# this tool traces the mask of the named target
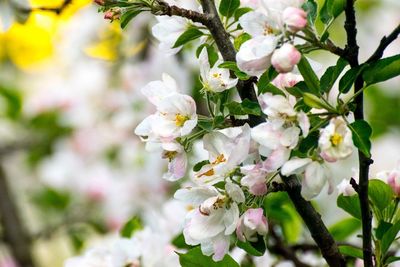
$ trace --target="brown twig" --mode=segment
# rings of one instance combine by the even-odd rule
[[[367,59],[366,63],[370,63],[379,60],[383,55],[384,51],[393,41],[397,39],[397,38],[400,33],[400,23],[389,35],[385,36],[382,38],[378,47],[368,60]]]

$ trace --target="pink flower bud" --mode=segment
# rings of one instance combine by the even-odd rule
[[[272,64],[277,71],[281,73],[284,73],[292,71],[295,65],[300,61],[301,55],[299,51],[292,45],[288,43],[284,43],[280,48],[275,50],[272,56],[271,61]]]
[[[400,197],[400,171],[394,170],[390,172],[387,178],[387,181],[390,186],[391,186],[397,197]]]
[[[307,14],[303,9],[294,7],[287,7],[283,12],[283,21],[290,31],[295,32],[296,32],[303,29],[307,24]]]
[[[116,20],[120,18],[121,13],[119,9],[113,9],[106,11],[104,15],[104,19],[112,20],[110,21]]]
[[[255,242],[258,240],[256,234],[256,233],[260,235],[265,235],[268,231],[268,226],[266,217],[263,214],[263,209],[259,208],[255,209],[248,209],[240,218],[237,227],[236,232],[238,239],[244,242],[247,240],[251,242]]]

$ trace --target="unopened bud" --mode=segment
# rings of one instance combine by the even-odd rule
[[[307,24],[307,14],[303,9],[294,7],[287,7],[283,12],[283,21],[285,25],[286,25],[291,32],[296,32],[303,29]]]
[[[94,0],[94,3],[99,4],[97,5],[104,6],[105,4],[105,0]]]
[[[275,50],[272,56],[271,61],[272,64],[277,71],[281,73],[284,73],[292,71],[295,65],[300,61],[301,57],[301,55],[299,51],[291,44],[285,43],[287,44],[283,44],[280,48]]]
[[[112,21],[115,20],[119,19],[121,15],[121,11],[118,9],[112,9],[105,12],[104,17],[104,19],[107,19]]]

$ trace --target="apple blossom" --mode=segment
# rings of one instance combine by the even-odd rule
[[[289,29],[292,32],[296,32],[303,29],[307,24],[307,14],[303,9],[295,7],[287,7],[283,12],[282,16],[283,22]]]
[[[292,71],[295,65],[299,62],[301,58],[301,54],[300,53],[292,44],[286,43],[279,48],[274,51],[271,58],[271,62],[274,67],[278,72],[282,73],[286,73]]]
[[[272,82],[275,86],[283,90],[292,87],[298,83],[298,82],[303,81],[303,77],[301,75],[289,72],[290,73],[282,73],[278,74],[274,80]]]
[[[347,127],[346,123],[343,118],[339,117],[331,118],[329,125],[322,129],[320,134],[319,143],[319,147],[321,150],[321,155],[326,161],[330,162],[334,162],[339,159],[343,159],[347,157],[352,153],[353,149],[352,135],[351,130]]]
[[[394,192],[397,197],[400,197],[400,169],[398,168],[396,168],[390,171],[383,171],[378,173],[377,176],[379,179],[386,180],[389,185],[390,185]]]
[[[237,204],[227,195],[219,193],[214,187],[204,187],[198,188],[179,189],[175,194],[176,199],[184,201],[189,204],[196,206],[186,217],[186,221],[183,233],[186,243],[190,245],[196,245],[200,244],[203,254],[210,256],[213,255],[213,259],[217,261],[221,260],[228,251],[230,236],[235,230],[239,217],[239,209]],[[226,193],[232,189],[226,187]]]
[[[241,133],[235,137],[231,138],[221,132],[217,131],[207,134],[203,138],[204,148],[209,152],[209,164],[205,164],[195,175],[195,182],[201,184],[214,184],[224,180],[227,177],[248,157],[250,146],[250,127],[246,124],[245,126],[238,128],[241,129]]]
[[[262,164],[263,163],[258,163],[254,165],[246,165],[240,168],[241,172],[241,173],[245,175],[240,181],[242,186],[244,186],[248,187],[250,193],[258,196],[261,195],[265,195],[267,192],[266,178],[268,173],[263,169]]]
[[[238,79],[234,79],[230,78],[230,73],[229,69],[223,68],[219,68],[218,65],[222,63],[219,59],[212,68],[210,66],[207,49],[203,47],[203,49],[199,56],[201,81],[202,81],[203,87],[206,91],[220,93],[237,85]]]
[[[263,213],[263,208],[257,208],[255,209],[248,209],[240,218],[236,230],[236,234],[239,240],[243,242],[248,241],[253,242],[257,242],[258,238],[256,234],[263,236],[267,234],[268,230],[267,220]]]
[[[183,146],[176,142],[168,143],[161,144],[164,150],[162,154],[162,158],[165,158],[169,160],[168,167],[168,171],[163,176],[163,178],[169,181],[175,181],[181,178],[185,175],[187,167],[187,157],[185,152]]]
[[[327,181],[329,182],[329,188],[328,193],[332,193],[333,189],[330,183],[330,173],[326,165],[313,160],[309,158],[292,158],[283,165],[281,169],[281,175],[287,176],[295,174],[303,176],[302,181],[302,188],[301,193],[305,199],[309,200],[315,197],[320,193]]]
[[[258,36],[249,40],[242,44],[236,56],[237,64],[238,68],[242,71],[249,75],[258,76],[262,74],[271,64],[271,56],[276,46],[278,39],[274,36],[268,35],[270,36]]]
[[[252,11],[242,15],[239,19],[239,23],[245,32],[251,35],[253,38],[261,36],[272,36],[280,31],[279,25],[277,25],[275,21],[265,14],[261,12],[257,11]]]

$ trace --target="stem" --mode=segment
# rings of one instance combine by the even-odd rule
[[[373,267],[372,250],[372,215],[370,209],[368,197],[369,171],[369,167],[373,161],[367,157],[359,150],[358,152],[359,158],[359,189],[358,193],[361,211],[362,223],[363,251],[364,267]],[[346,18],[344,26],[347,34],[346,57],[352,68],[359,66],[358,57],[359,48],[356,39],[357,33],[354,3],[355,0],[347,0],[346,4],[345,13]],[[361,75],[356,80],[354,86],[354,90],[357,95],[355,98],[356,108],[354,115],[356,120],[364,120],[363,101],[363,94],[362,90],[364,82]]]
[[[35,265],[32,258],[31,251],[31,240],[26,230],[23,225],[20,217],[19,216],[16,204],[10,191],[11,191],[8,185],[5,172],[2,166],[0,164],[0,221],[3,228],[4,239],[9,246],[11,252],[14,258],[20,267],[34,267]]]
[[[338,249],[337,245],[335,241],[330,234],[328,230],[322,221],[321,216],[314,208],[310,202],[305,200],[301,195],[301,185],[296,176],[292,176],[286,177],[281,177],[286,185],[286,190],[296,209],[302,218],[309,229],[312,236],[321,251],[322,255],[330,266],[346,266],[345,261],[343,257],[340,253]]]

